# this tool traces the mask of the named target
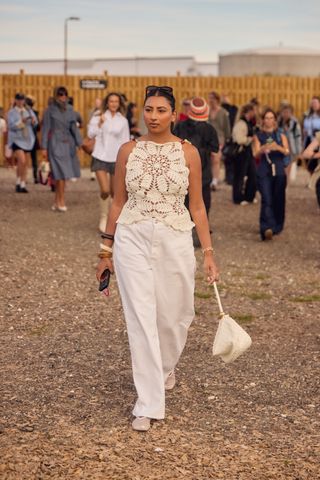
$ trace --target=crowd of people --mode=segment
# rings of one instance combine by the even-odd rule
[[[182,105],[182,113],[174,131],[188,139],[200,150],[203,146],[200,141],[199,126],[189,126],[194,114],[195,103],[202,106],[204,111],[208,108],[205,117],[197,118],[197,123],[204,121],[213,127],[215,134],[211,134],[211,142],[218,140],[218,145],[207,147],[207,153],[211,153],[211,178],[210,187],[212,191],[216,191],[220,182],[221,165],[223,161],[225,176],[223,181],[232,186],[232,199],[234,204],[244,206],[258,201],[256,193],[260,193],[261,200],[260,219],[260,235],[262,240],[270,240],[283,230],[285,219],[285,195],[288,179],[294,181],[298,164],[306,165],[311,175],[309,186],[315,189],[320,208],[320,167],[319,163],[320,115],[320,99],[316,95],[311,99],[309,108],[300,121],[294,116],[293,106],[286,101],[282,101],[277,112],[267,107],[262,107],[257,98],[253,98],[246,104],[239,108],[231,102],[230,95],[220,95],[216,92],[210,92],[207,103],[205,99],[198,98],[184,99]],[[206,191],[204,183],[203,197],[206,199]],[[203,169],[205,164],[204,155],[202,154]],[[209,178],[204,173],[204,182]],[[206,136],[203,132],[202,141]]]
[[[260,230],[262,239],[270,239],[275,234],[280,233],[279,226],[284,224],[285,200],[285,191],[288,179],[294,180],[298,164],[306,165],[312,176],[310,184],[315,190],[320,208],[320,187],[317,145],[320,129],[320,98],[315,96],[311,99],[309,108],[300,121],[294,116],[294,107],[284,100],[277,111],[269,111],[266,119],[267,108],[262,107],[257,99],[253,98],[240,108],[232,103],[230,94],[221,94],[213,91],[209,93],[208,98],[194,97],[183,99],[172,131],[179,137],[189,141],[199,149],[202,162],[202,191],[207,213],[211,204],[211,192],[219,189],[221,172],[224,171],[224,182],[232,186],[232,202],[244,206],[258,201],[256,193],[260,191],[261,199]],[[138,118],[138,108],[136,103],[128,101],[123,93],[111,92],[103,99],[98,98],[89,115],[89,124],[85,125],[79,112],[74,109],[73,98],[69,96],[66,88],[62,86],[55,89],[41,120],[35,107],[36,98],[17,92],[12,108],[5,115],[1,112],[0,124],[1,134],[5,133],[5,157],[16,169],[16,193],[27,193],[27,165],[31,163],[34,182],[39,183],[38,166],[39,150],[42,159],[50,162],[50,184],[56,195],[51,210],[66,212],[65,191],[66,181],[81,176],[77,148],[83,146],[83,135],[79,131],[86,126],[87,136],[92,142],[91,179],[97,179],[100,191],[100,211],[99,230],[104,231],[113,194],[113,181],[117,153],[121,145],[131,139],[137,139],[147,131],[142,117]],[[271,129],[267,125],[269,116],[274,116]],[[279,223],[277,219],[279,210],[283,218]],[[200,242],[194,237],[195,247]]]
[[[41,120],[35,108],[35,99],[16,93],[13,106],[0,124],[2,130],[7,131],[6,154],[16,169],[16,193],[29,193],[26,187],[28,156],[41,147],[43,159],[49,164],[54,182],[55,199],[51,210],[66,213],[65,192],[66,181],[80,177],[78,149],[82,147],[92,153],[91,170],[96,176],[100,192],[100,213],[99,228],[102,238],[96,275],[99,282],[109,273],[115,271],[122,301],[131,351],[133,378],[137,393],[132,426],[134,430],[148,431],[152,420],[165,418],[165,392],[175,387],[175,369],[185,345],[189,327],[194,317],[194,281],[195,265],[194,246],[202,248],[204,273],[210,285],[219,279],[209,223],[209,214],[213,192],[219,190],[221,167],[223,162],[226,183],[232,186],[232,199],[235,204],[243,206],[256,202],[256,191],[261,194],[260,233],[262,241],[270,240],[283,230],[285,219],[285,194],[288,177],[297,161],[306,161],[320,206],[320,100],[315,96],[301,124],[294,116],[292,106],[283,101],[278,113],[269,107],[262,109],[255,98],[239,109],[231,103],[229,95],[220,96],[217,92],[211,92],[208,99],[196,96],[183,100],[182,110],[178,116],[172,87],[151,85],[146,88],[143,109],[143,125],[139,125],[136,105],[117,92],[111,92],[102,100],[97,100],[90,114],[86,138],[80,132],[82,117],[76,111],[65,87],[56,87]],[[35,183],[37,170],[36,156],[32,163]],[[40,127],[42,140],[36,145]]]

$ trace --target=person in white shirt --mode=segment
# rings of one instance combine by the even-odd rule
[[[4,117],[3,107],[0,107],[0,135],[4,135],[7,131],[7,125],[6,121]]]
[[[102,103],[101,110],[97,111],[90,120],[87,133],[89,138],[95,138],[95,143],[92,158],[91,171],[95,172],[100,188],[100,213],[99,230],[103,232],[105,231],[110,203],[113,196],[113,183],[116,160],[119,148],[125,143],[130,140],[130,135],[128,121],[121,113],[124,109],[123,101],[118,93],[113,92],[108,94]]]

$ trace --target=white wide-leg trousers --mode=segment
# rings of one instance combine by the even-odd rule
[[[164,383],[169,373],[175,368],[186,342],[188,329],[194,317],[194,290],[195,258],[191,231],[181,232],[173,229],[156,220],[149,220],[129,225],[117,224],[113,253],[115,269],[126,321],[132,362],[133,377],[138,396],[133,412],[134,416],[144,416],[156,419],[163,419],[165,415],[165,394]]]

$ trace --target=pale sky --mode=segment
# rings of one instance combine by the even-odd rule
[[[278,46],[279,42],[288,47],[302,47],[320,49],[320,0],[122,0],[0,0],[0,60],[63,59],[64,21],[69,16],[81,17],[80,21],[68,22],[68,57],[74,59],[144,56],[179,56],[192,55],[201,61],[214,61],[219,53],[225,53],[250,48]]]

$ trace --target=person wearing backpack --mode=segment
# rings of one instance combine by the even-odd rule
[[[261,195],[260,226],[260,234],[262,240],[272,240],[273,236],[280,233],[283,229],[285,220],[285,194],[287,181],[284,158],[290,153],[289,148],[288,141],[285,135],[281,133],[277,127],[276,116],[275,112],[270,108],[266,108],[261,119],[262,122],[261,129],[253,138],[253,153],[258,162],[257,173],[258,189]]]

